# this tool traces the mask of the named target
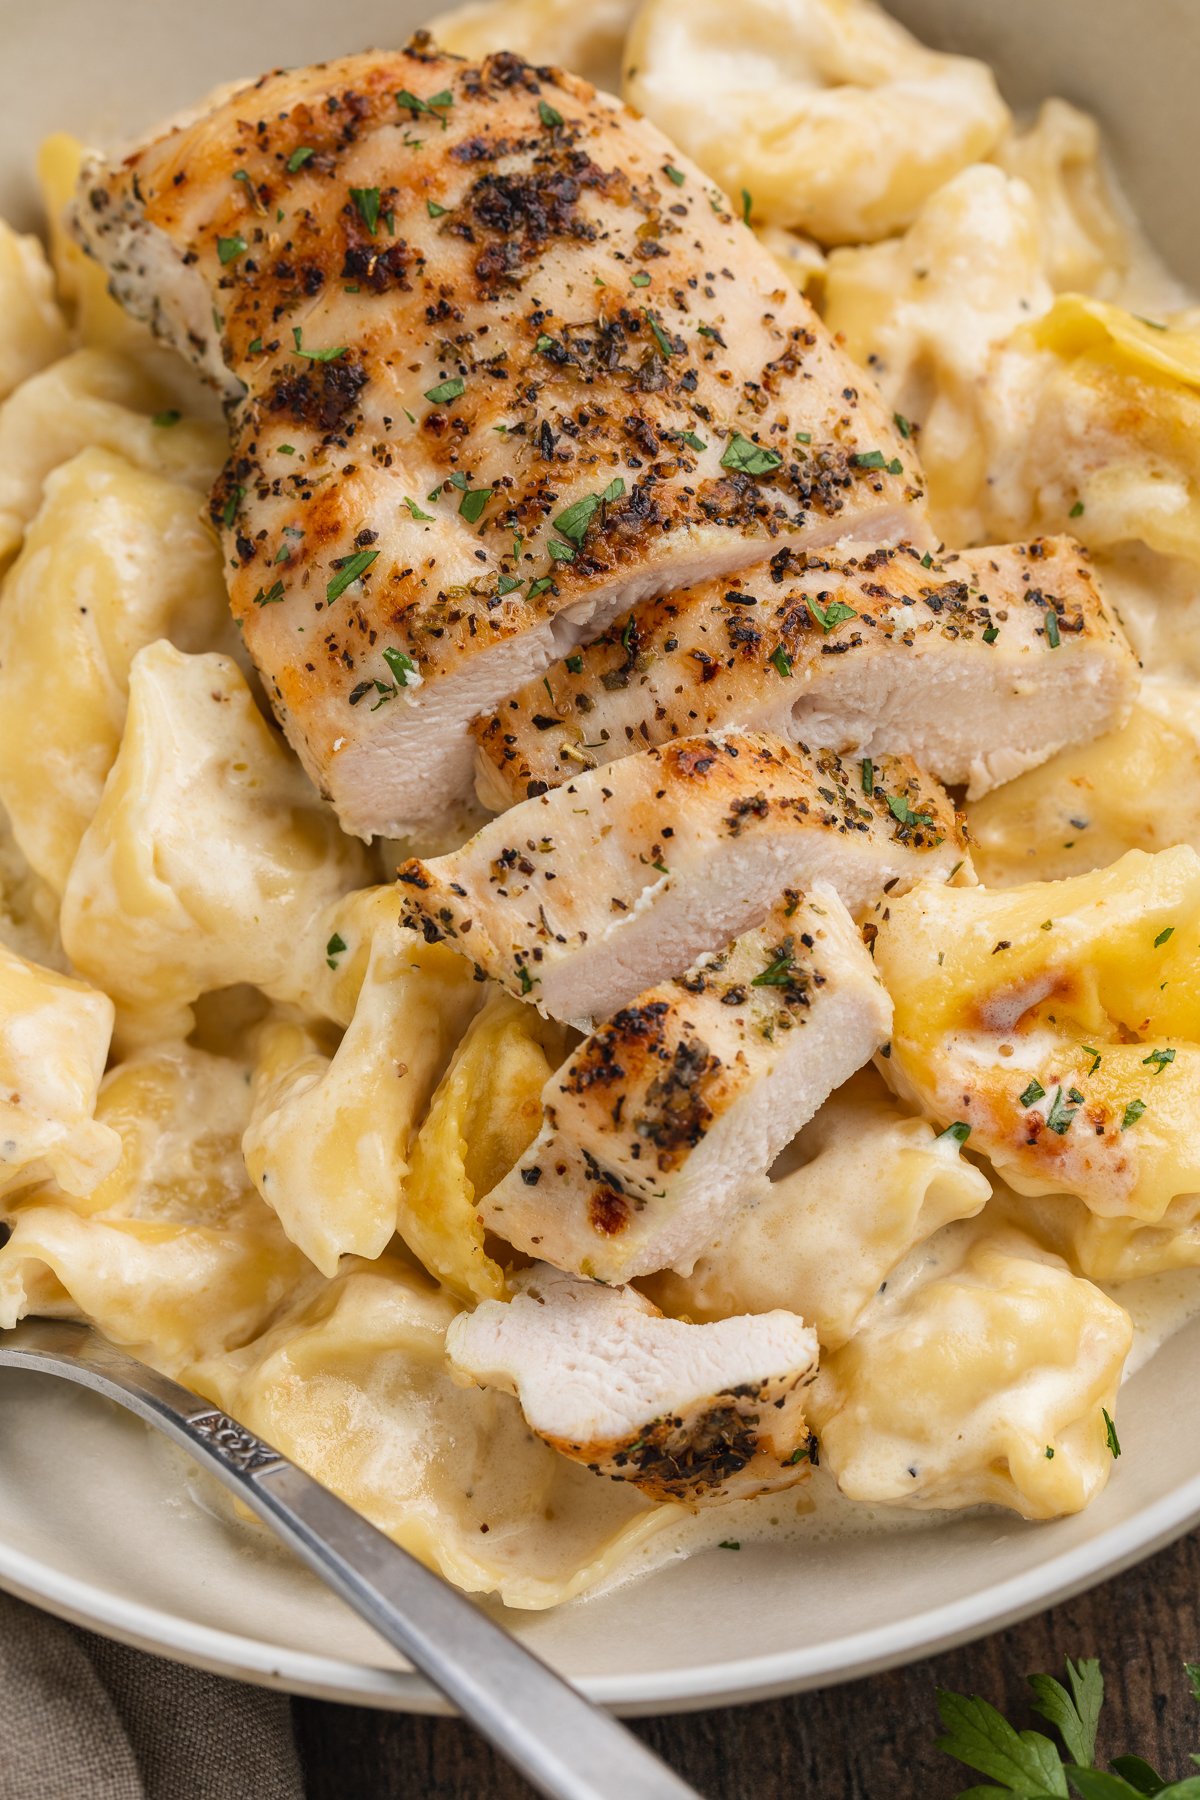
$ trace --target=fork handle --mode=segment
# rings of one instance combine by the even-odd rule
[[[161,1429],[261,1517],[302,1559],[385,1639],[408,1658],[539,1792],[555,1800],[699,1800],[694,1792],[617,1720],[594,1705],[460,1593],[377,1530],[338,1497],[252,1433],[195,1394],[111,1346],[87,1327],[65,1321],[29,1320],[19,1330],[19,1347],[0,1334],[0,1365],[42,1369],[100,1393]]]

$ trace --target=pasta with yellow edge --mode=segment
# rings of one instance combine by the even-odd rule
[[[511,1170],[538,1133],[542,1120],[542,1090],[566,1053],[566,1031],[509,996],[495,990],[482,1010],[471,1022],[432,1101],[413,1148],[411,1170],[404,1185],[399,1216],[399,1232],[424,1266],[453,1292],[468,1300],[507,1297],[503,1271],[486,1251],[486,1231],[474,1206]]]
[[[1017,1192],[1073,1194],[1100,1216],[1158,1225],[1178,1196],[1200,1193],[1200,1142],[1194,1125],[1200,1105],[1200,855],[1184,845],[1152,855],[1132,850],[1110,867],[1054,883],[1036,883],[1000,891],[919,889],[892,903],[875,945],[877,967],[896,1004],[888,1076],[944,1125],[955,1124]]]
[[[1055,880],[1107,865],[1129,849],[1156,851],[1183,842],[1200,851],[1200,697],[1193,686],[1178,683],[1144,683],[1127,725],[1086,745],[1062,751],[1036,771],[1024,774],[966,807],[975,869],[985,887],[1005,887],[1028,879]]]
[[[833,1094],[786,1153],[792,1167],[774,1177],[769,1195],[741,1216],[735,1229],[711,1245],[687,1277],[668,1272],[643,1279],[637,1285],[670,1315],[702,1322],[780,1308],[796,1313],[814,1327],[823,1348],[836,1348],[851,1338],[874,1295],[906,1255],[947,1223],[977,1214],[992,1191],[984,1173],[960,1155],[959,1146],[895,1101],[874,1072],[863,1071]]]
[[[86,1194],[114,1167],[121,1145],[111,1129],[92,1118],[114,1023],[112,1002],[101,992],[29,961],[0,944],[0,1197],[48,1175],[71,1194]]]
[[[67,326],[55,300],[53,278],[41,245],[35,237],[21,235],[0,220],[0,317],[5,323],[0,335],[0,401],[23,381],[67,352],[68,344]]]
[[[755,219],[805,232],[824,244],[880,239],[905,227],[930,193],[996,145],[1010,118],[989,69],[979,61],[931,52],[871,0],[746,0],[735,8],[720,0],[645,0],[631,29],[624,60],[624,96],[695,159],[732,196],[747,191]]]
[[[409,1186],[416,1174],[408,1168],[413,1138],[440,1076],[483,995],[466,962],[441,946],[429,945],[399,925],[395,898],[379,891],[390,904],[374,928],[368,961],[351,1018],[339,1044],[332,1048],[316,1029],[284,1019],[266,1022],[260,1030],[249,1117],[243,1141],[247,1170],[264,1201],[274,1210],[291,1239],[326,1277],[334,1276],[341,1255],[379,1256],[403,1222]],[[453,1170],[443,1170],[437,1205],[453,1187]]]
[[[106,451],[90,447],[56,470],[47,480],[44,499],[0,592],[0,710],[6,725],[0,736],[0,796],[29,865],[61,895],[85,829],[97,810],[103,785],[120,743],[132,659],[139,649],[163,636],[192,651],[232,638],[218,551],[201,516],[195,491]]]
[[[638,0],[591,0],[584,6],[577,0],[472,0],[435,15],[428,23],[440,48],[475,60],[499,49],[514,52],[537,65],[552,64],[567,68],[607,91],[616,92],[620,81],[621,54],[626,32],[638,6]]]
[[[159,1047],[120,1065],[106,1077],[97,1108],[97,1128],[112,1139],[120,1156],[115,1168],[85,1199],[71,1201],[55,1188],[27,1191],[10,1210],[11,1236],[0,1252],[0,1326],[12,1326],[26,1311],[86,1316],[114,1341],[134,1347],[151,1364],[172,1374],[198,1357],[238,1345],[257,1332],[304,1279],[305,1265],[248,1181],[239,1149],[248,1103],[246,1071],[234,1062],[176,1044]]]
[[[455,1383],[445,1362],[444,1335],[459,1306],[423,1273],[394,1255],[369,1263],[347,1261],[335,1279],[301,1299],[255,1341],[228,1355],[206,1359],[186,1372],[186,1381],[306,1468],[402,1545],[469,1592],[496,1592],[509,1606],[542,1609],[584,1593],[603,1581],[676,1515],[676,1507],[649,1503],[623,1482],[603,1482],[532,1436],[511,1397]]]
[[[810,1395],[810,1413],[820,1437],[822,1461],[831,1469],[843,1494],[857,1501],[918,1507],[1006,1506],[1031,1519],[1045,1519],[1082,1510],[1107,1481],[1114,1459],[1106,1426],[1133,1334],[1128,1314],[1101,1291],[1017,1233],[983,1233],[939,1245],[940,1255],[915,1286],[883,1298],[850,1343],[826,1356]]]
[[[1104,166],[1100,131],[1095,119],[1059,97],[1044,101],[1032,125],[1009,132],[992,153],[996,162],[1010,175],[1021,178],[1034,194],[1041,220],[1042,254],[1046,273],[1056,291],[1101,291],[1101,297],[1114,297],[1129,279],[1135,254],[1130,229],[1121,214]]]
[[[190,1006],[203,992],[245,981],[269,993],[289,982],[299,943],[329,903],[366,874],[364,850],[339,832],[334,818],[259,712],[237,664],[218,654],[187,656],[162,640],[140,651],[131,665],[128,713],[121,745],[95,816],[85,832],[64,892],[61,925],[64,946],[77,968],[103,982],[120,1009],[122,1030],[128,1043],[184,1034],[190,1027]]]

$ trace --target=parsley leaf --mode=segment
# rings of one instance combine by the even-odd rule
[[[971,1133],[971,1125],[964,1121],[955,1121],[936,1136],[935,1141],[949,1140],[954,1142],[960,1146],[964,1144]]]
[[[602,503],[598,495],[585,495],[566,509],[554,519],[555,528],[575,545],[581,544],[591,521]]]
[[[349,948],[339,933],[335,932],[328,941],[326,948],[326,956],[327,966],[332,970],[336,970],[338,966],[338,958]]]
[[[794,938],[788,937],[771,955],[771,959],[766,968],[753,978],[750,985],[756,987],[768,987],[772,986],[785,987],[792,985],[794,964]]]
[[[1019,1097],[1019,1104],[1023,1107],[1027,1108],[1045,1096],[1045,1089],[1037,1079],[1033,1078]]]
[[[1175,928],[1172,926],[1168,926],[1161,931],[1154,939],[1154,948],[1162,947],[1173,934]]]
[[[784,646],[780,644],[772,653],[769,660],[781,677],[791,677],[793,670],[793,664]]]
[[[644,315],[649,325],[659,351],[666,358],[672,357],[676,352],[676,347],[658,319],[649,309],[643,309]]]
[[[283,600],[285,596],[284,584],[281,579],[277,579],[269,590],[259,589],[254,598],[253,603],[258,606],[278,603]]]
[[[379,187],[362,188],[350,187],[349,192],[354,205],[368,231],[374,236],[378,224],[381,200]]]
[[[338,559],[333,566],[337,571],[327,583],[326,600],[329,604],[335,601],[354,583],[358,581],[380,554],[375,550],[362,550],[346,558]]]
[[[308,349],[303,346],[301,328],[293,327],[294,354],[313,361],[324,363],[336,360],[345,354],[347,347],[343,346],[319,350]]]
[[[1073,1664],[1069,1657],[1065,1660],[1068,1689],[1049,1674],[1036,1674],[1027,1678],[1034,1694],[1033,1706],[1038,1713],[1056,1728],[1073,1762],[1089,1768],[1094,1761],[1097,1729],[1104,1696],[1104,1686],[1099,1661],[1095,1659],[1081,1659]]]
[[[1119,1458],[1121,1454],[1121,1448],[1114,1421],[1108,1412],[1106,1408],[1101,1408],[1105,1426],[1105,1434],[1107,1446],[1113,1458]]]
[[[906,796],[886,795],[889,810],[901,825],[931,826],[933,822],[932,814],[914,812]]]
[[[562,126],[563,118],[560,112],[544,100],[539,100],[538,109],[539,118],[543,126],[551,129]]]
[[[1047,1795],[1065,1798],[1069,1794],[1061,1757],[1050,1739],[1035,1731],[1017,1732],[991,1704],[984,1700],[939,1689],[937,1697],[938,1710],[945,1734],[937,1739],[937,1748],[974,1770],[1002,1784],[1005,1789],[1028,1800],[1042,1800]]]
[[[1154,1066],[1155,1076],[1160,1075],[1164,1067],[1174,1061],[1176,1053],[1172,1047],[1168,1049],[1155,1049],[1147,1057],[1142,1060],[1144,1066]]]
[[[432,521],[433,515],[423,511],[415,500],[405,495],[404,503],[414,521]]]
[[[230,237],[224,237],[218,236],[217,241],[218,256],[222,265],[227,265],[248,250],[247,242],[240,233]]]
[[[1056,611],[1052,608],[1047,611],[1045,618],[1045,631],[1048,644],[1051,649],[1058,648],[1061,642],[1058,616]]]
[[[827,635],[835,626],[844,621],[858,616],[856,610],[840,601],[831,601],[823,612],[816,600],[810,596],[804,596],[805,604],[816,622],[821,627],[823,634]]]
[[[476,523],[482,515],[495,490],[491,487],[464,491],[458,513],[471,524]]]
[[[461,397],[465,390],[465,383],[462,378],[456,377],[443,381],[424,393],[424,397],[432,403],[437,404],[448,402]]]
[[[398,685],[403,688],[409,685],[409,676],[418,672],[415,664],[409,656],[402,651],[392,646],[386,646],[381,653]]]
[[[1124,1110],[1121,1127],[1122,1131],[1130,1129],[1144,1114],[1146,1110],[1146,1105],[1139,1097],[1128,1102]]]
[[[686,178],[684,173],[677,168],[670,164],[663,165],[663,171],[674,186],[682,186]]]
[[[443,90],[426,100],[416,96],[407,89],[401,89],[395,95],[397,105],[402,110],[409,111],[415,117],[419,114],[428,114],[440,117],[443,129],[447,128],[444,114],[453,104],[453,94],[448,90]]]
[[[754,475],[768,474],[778,468],[783,460],[780,453],[768,447],[760,445],[735,432],[726,446],[721,458],[721,467]]]
[[[174,426],[180,422],[182,415],[179,410],[172,408],[157,413],[152,416],[152,425],[162,428]]]
[[[1060,1085],[1056,1090],[1049,1110],[1046,1116],[1046,1127],[1060,1136],[1065,1136],[1070,1129],[1078,1109],[1065,1104],[1063,1096],[1064,1090]]]
[[[307,146],[299,146],[289,157],[286,164],[287,173],[295,173],[308,161],[314,156],[316,150]]]

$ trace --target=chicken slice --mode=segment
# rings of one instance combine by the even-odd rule
[[[1057,753],[1124,724],[1138,689],[1138,663],[1120,626],[1100,595],[1085,550],[1069,537],[948,554],[933,561],[908,545],[830,555],[784,548],[768,563],[735,580],[716,579],[644,605],[616,620],[602,636],[511,697],[472,727],[478,743],[477,790],[482,803],[496,811],[632,751],[703,731],[739,726],[872,757],[883,749],[911,754],[943,782],[969,785],[972,799]]]
[[[490,1300],[452,1320],[445,1339],[451,1369],[477,1385],[516,1395],[529,1427],[557,1450],[600,1475],[632,1483],[654,1499],[710,1505],[794,1485],[809,1476],[816,1447],[804,1417],[805,1391],[816,1373],[816,1334],[793,1314],[780,1310],[698,1325],[668,1320],[637,1291],[578,1280],[549,1267],[537,1265],[517,1278],[510,1302]]]
[[[778,901],[762,924],[668,983],[649,989],[586,1038],[544,1087],[540,1133],[518,1163],[479,1203],[484,1223],[511,1244],[564,1270],[618,1282],[668,1267],[687,1274],[717,1233],[744,1206],[768,1192],[767,1170],[826,1097],[885,1043],[893,1010],[853,921],[833,890],[820,882],[804,897],[792,890]]]
[[[828,881],[852,913],[861,914],[877,896],[904,893],[921,877],[944,881],[967,861],[961,826],[949,797],[908,759],[885,757],[867,767],[758,735],[731,734],[683,740],[593,771],[486,824],[462,849],[427,863],[412,859],[399,869],[405,919],[430,941],[444,940],[547,1016],[584,1025],[630,1002],[650,983],[679,971],[759,922],[784,885]]]
[[[408,47],[265,76],[116,160],[84,168],[75,227],[125,305],[197,364],[228,400],[233,451],[212,503],[224,543],[233,608],[288,736],[352,833],[398,835],[421,829],[470,794],[470,721],[636,601],[764,558],[779,544],[926,535],[917,461],[874,391],[712,184],[651,125],[574,77],[500,53],[473,65],[416,39]]]

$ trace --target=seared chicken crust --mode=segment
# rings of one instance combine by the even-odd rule
[[[489,822],[462,849],[429,862],[410,860],[399,869],[404,919],[431,941],[445,940],[518,997],[527,998],[548,1016],[577,1023],[605,1017],[655,981],[674,974],[760,921],[783,887],[827,881],[853,914],[863,913],[876,898],[904,892],[922,877],[945,881],[967,857],[959,819],[947,795],[909,759],[882,757],[868,767],[760,735],[730,733],[682,740],[588,773]]]
[[[494,811],[621,756],[698,732],[732,727],[770,731],[820,747],[872,756],[884,750],[912,755],[944,783],[969,785],[972,799],[1071,745],[1122,725],[1140,684],[1136,657],[1098,588],[1085,550],[1069,537],[930,556],[908,545],[830,553],[782,548],[768,562],[733,581],[717,578],[640,606],[618,618],[593,644],[557,664],[472,727],[479,746],[477,792]]]
[[[503,53],[471,65],[418,38],[408,47],[265,76],[115,161],[86,167],[75,214],[81,240],[107,267],[116,297],[195,362],[227,398],[233,451],[213,498],[235,615],[291,741],[350,832],[398,835],[422,829],[468,795],[472,780],[468,722],[636,601],[766,558],[779,545],[926,535],[917,460],[874,393],[711,182],[648,123],[574,77]]]

